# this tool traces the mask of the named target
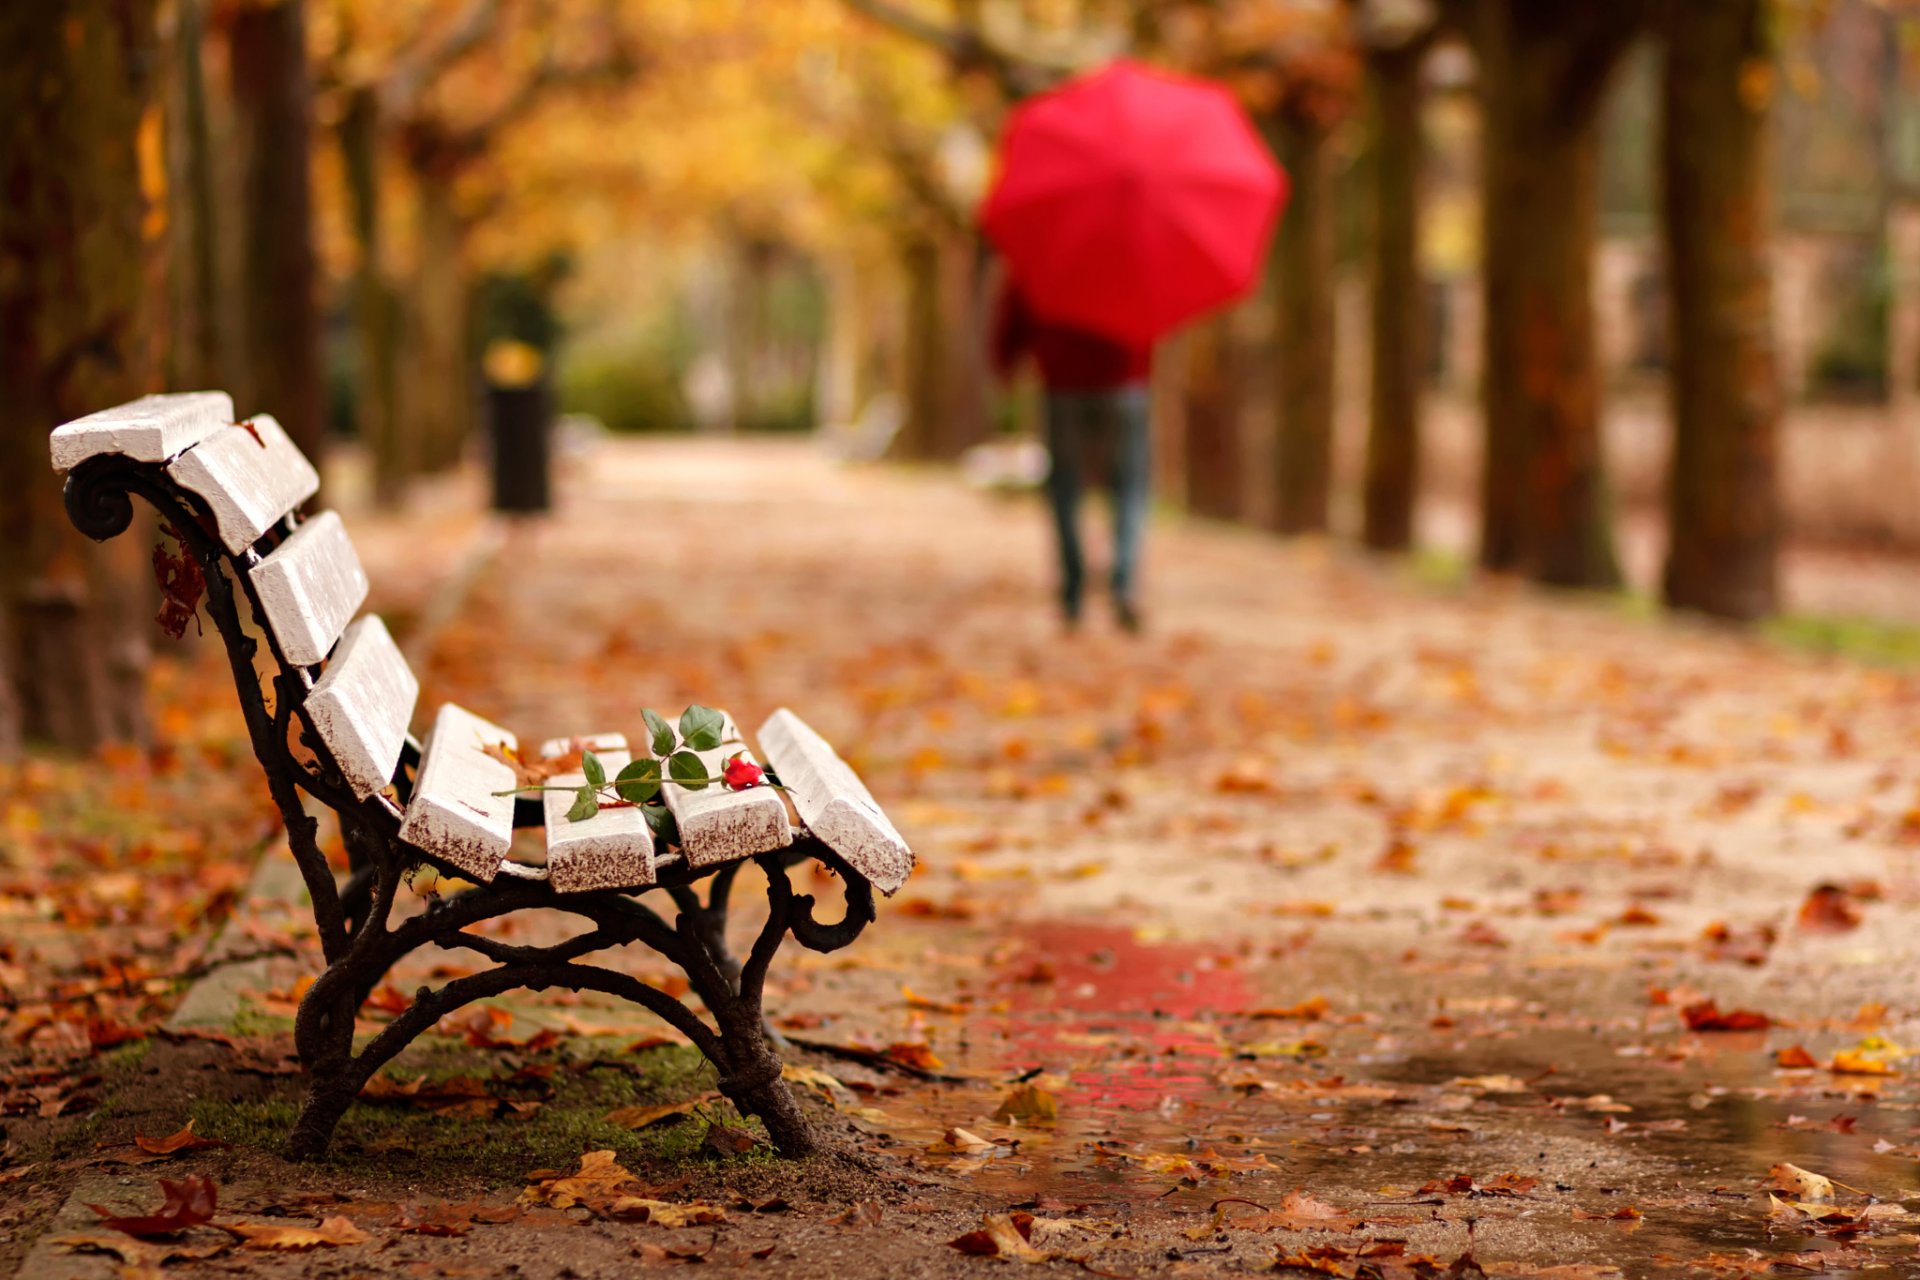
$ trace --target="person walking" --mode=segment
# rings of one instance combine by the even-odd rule
[[[1010,277],[1002,289],[993,332],[992,353],[995,370],[1004,381],[1016,375],[1025,357],[1031,356],[1044,385],[1047,440],[1051,460],[1047,488],[1057,533],[1060,603],[1068,628],[1078,627],[1082,612],[1086,570],[1077,511],[1089,469],[1096,458],[1108,458],[1114,527],[1111,587],[1116,619],[1125,630],[1136,633],[1142,626],[1136,593],[1140,547],[1150,495],[1149,380],[1152,350],[1053,322],[1038,314]]]

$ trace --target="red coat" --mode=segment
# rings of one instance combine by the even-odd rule
[[[1013,374],[1022,357],[1030,353],[1036,360],[1045,386],[1050,392],[1084,392],[1109,390],[1145,382],[1151,370],[1151,348],[1133,348],[1100,335],[1057,325],[1037,315],[1011,282],[1002,289],[993,332],[992,353],[995,369],[1003,377]]]

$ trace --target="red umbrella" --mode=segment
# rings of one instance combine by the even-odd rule
[[[1003,140],[1000,173],[982,211],[982,225],[1035,310],[1052,321],[1144,346],[1177,326],[1246,292],[1255,281],[1270,233],[1288,192],[1287,180],[1231,95],[1220,86],[1121,61],[1023,103],[1014,111]]]

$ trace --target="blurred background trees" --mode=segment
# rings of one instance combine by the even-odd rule
[[[129,698],[143,660],[137,567],[111,565],[66,534],[43,437],[56,422],[150,389],[218,385],[281,419],[312,454],[346,444],[328,480],[392,504],[474,447],[486,345],[510,337],[544,354],[562,406],[622,431],[831,430],[899,459],[942,460],[1035,423],[1031,395],[993,386],[982,353],[999,271],[972,221],[1006,112],[1074,71],[1128,55],[1232,85],[1290,173],[1294,189],[1260,294],[1163,345],[1155,385],[1160,494],[1195,514],[1403,552],[1436,545],[1469,550],[1483,568],[1565,586],[1655,585],[1674,606],[1749,620],[1778,607],[1777,558],[1789,537],[1920,542],[1907,488],[1920,476],[1920,118],[1915,14],[1877,0],[1736,0],[1578,5],[1511,0],[216,0],[74,0],[8,8],[5,102],[0,288],[0,529],[11,551],[0,574],[0,751],[26,733],[78,744],[141,731]]]

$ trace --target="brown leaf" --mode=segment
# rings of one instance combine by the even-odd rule
[[[155,1242],[120,1236],[82,1234],[53,1237],[49,1242],[69,1252],[82,1253],[106,1253],[116,1256],[129,1268],[156,1270],[173,1260],[202,1260],[219,1256],[233,1248],[230,1240],[189,1243],[170,1241]]]
[[[1266,1007],[1250,1010],[1246,1016],[1258,1019],[1313,1021],[1324,1019],[1330,1011],[1330,1003],[1324,995],[1316,995],[1295,1005],[1280,1007]]]
[[[1847,889],[1837,884],[1823,883],[1812,890],[1800,908],[1797,917],[1798,928],[1803,932],[1820,933],[1834,933],[1851,931],[1861,925],[1862,917]]]
[[[477,1202],[456,1205],[448,1202],[437,1202],[428,1204],[402,1204],[390,1226],[402,1232],[438,1237],[464,1237],[472,1228],[474,1211],[479,1207]]]
[[[927,1044],[918,1042],[898,1042],[889,1045],[884,1052],[885,1057],[906,1066],[928,1071],[938,1071],[946,1065]]]
[[[1051,1252],[1036,1249],[1029,1242],[1032,1218],[1024,1213],[984,1215],[980,1227],[948,1242],[950,1247],[964,1253],[976,1256],[997,1257],[1032,1263],[1048,1262],[1057,1256]]]
[[[569,740],[567,750],[559,755],[529,760],[521,756],[517,749],[503,742],[482,744],[483,753],[510,766],[515,771],[519,787],[530,787],[542,785],[551,778],[562,774],[577,773],[581,770],[587,744],[584,738],[576,737]]]
[[[165,1138],[153,1138],[136,1134],[135,1143],[141,1150],[157,1156],[169,1156],[180,1152],[219,1148],[229,1148],[232,1144],[223,1140],[202,1137],[194,1133],[194,1121],[190,1120],[181,1130]]]
[[[748,1130],[720,1123],[710,1122],[702,1144],[706,1149],[723,1158],[728,1158],[749,1153],[761,1146],[760,1139]]]
[[[153,554],[154,574],[163,600],[156,620],[164,632],[177,641],[183,638],[188,621],[193,620],[198,628],[198,606],[205,593],[206,583],[199,561],[186,549],[184,537],[170,524],[162,523],[161,533],[175,540],[178,551],[170,554],[164,542],[156,544]]]
[[[161,1179],[157,1182],[164,1202],[157,1213],[146,1215],[118,1215],[98,1204],[89,1205],[100,1217],[100,1225],[136,1237],[167,1235],[206,1223],[213,1217],[217,1207],[217,1189],[212,1180],[200,1175],[190,1175],[179,1181]]]
[[[1775,1057],[1776,1066],[1783,1069],[1809,1069],[1818,1067],[1819,1063],[1803,1046],[1797,1044],[1777,1050]]]
[[[1683,1007],[1682,1017],[1688,1029],[1697,1032],[1727,1032],[1765,1030],[1774,1024],[1766,1013],[1745,1009],[1736,1009],[1724,1012],[1719,1009],[1716,1002],[1711,999]]]
[[[604,1118],[609,1123],[632,1130],[640,1130],[670,1118],[684,1117],[696,1108],[719,1097],[719,1093],[710,1091],[680,1102],[619,1108],[609,1112]]]

